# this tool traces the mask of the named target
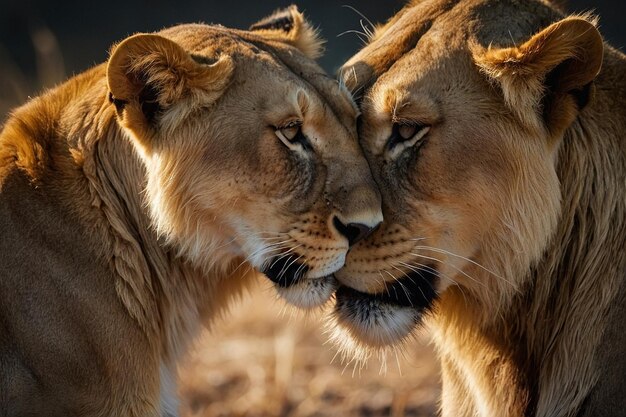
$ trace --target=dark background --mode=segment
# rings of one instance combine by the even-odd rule
[[[0,0],[0,121],[7,109],[19,103],[42,88],[54,85],[68,76],[82,71],[93,65],[105,61],[110,45],[133,33],[153,31],[179,23],[196,22],[218,23],[232,27],[245,28],[276,9],[296,2],[311,21],[321,29],[322,36],[328,40],[326,53],[321,60],[322,67],[333,72],[360,47],[362,41],[353,33],[339,34],[351,30],[360,30],[360,15],[344,5],[353,6],[375,23],[384,21],[402,7],[404,0],[297,0],[289,1],[235,0],[227,1],[205,0],[169,2],[162,0],[102,0],[90,1]],[[617,48],[626,47],[626,31],[623,27],[626,13],[626,2],[618,0],[570,0],[568,9],[573,12],[593,10],[601,16],[601,32]]]

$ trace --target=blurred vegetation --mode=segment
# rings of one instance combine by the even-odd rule
[[[111,45],[133,33],[153,31],[179,23],[194,22],[218,23],[232,27],[245,28],[276,9],[296,2],[328,41],[326,54],[319,60],[324,68],[332,73],[363,44],[355,31],[362,31],[361,24],[384,22],[405,4],[405,0],[274,0],[270,1],[242,0],[226,3],[221,0],[197,0],[182,2],[170,2],[163,0],[108,0],[104,2],[87,2],[76,0],[0,0],[0,111],[0,121],[9,109],[25,101],[27,97],[56,84],[70,75],[81,72],[93,65],[105,61]],[[618,48],[626,46],[626,32],[623,25],[623,17],[626,13],[626,2],[619,0],[558,0],[559,3],[567,3],[571,12],[592,10],[600,14],[601,31],[608,41]]]
[[[226,6],[223,1],[211,0],[184,2],[111,0],[104,2],[25,0],[3,0],[0,4],[0,99],[0,121],[9,109],[23,102],[30,96],[96,64],[105,61],[111,45],[136,32],[150,32],[179,23],[199,22],[216,23],[231,27],[246,28],[278,8],[297,3],[311,21],[320,28],[322,35],[328,40],[326,52],[319,62],[332,73],[363,43],[353,32],[343,33],[351,29],[360,30],[363,17],[356,11],[346,6],[351,4],[373,21],[382,22],[402,7],[403,0],[388,0],[384,2],[361,2],[354,0],[343,2],[332,0],[277,1],[267,2],[241,0]]]
[[[4,119],[3,115],[7,114],[10,109],[26,101],[28,97],[43,89],[53,86],[63,81],[66,77],[66,73],[64,61],[59,44],[55,35],[46,27],[39,27],[30,34],[34,52],[35,74],[24,72],[21,68],[12,58],[7,49],[0,45],[0,92],[0,121]]]
[[[440,393],[438,363],[423,334],[401,351],[388,353],[385,364],[377,358],[370,359],[365,367],[359,367],[353,362],[342,362],[333,346],[328,344],[323,311],[305,314],[285,305],[283,301],[277,299],[273,288],[263,279],[253,296],[242,301],[210,332],[206,333],[180,370],[181,417],[264,417],[281,416],[288,417],[384,417],[423,417],[436,415],[438,397]]]

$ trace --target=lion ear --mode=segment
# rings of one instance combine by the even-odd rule
[[[588,103],[592,97],[594,80],[600,71],[603,58],[603,41],[594,23],[582,17],[569,17],[553,24],[535,35],[519,47],[503,48],[490,48],[473,53],[475,61],[489,76],[499,82],[507,104],[523,121],[534,124],[542,120],[551,134],[558,135],[572,123],[579,113]]]
[[[315,59],[322,55],[324,41],[319,35],[319,33],[305,18],[295,5],[288,6],[288,8],[276,11],[271,15],[250,26],[249,30],[271,40],[275,40],[287,43],[297,48],[311,59]]]
[[[129,37],[114,48],[107,65],[107,78],[110,95],[110,99],[116,106],[121,124],[143,138],[149,136],[149,132],[165,126],[160,123],[168,111],[177,104],[186,99],[185,108],[192,108],[196,104],[213,102],[224,92],[232,76],[234,65],[230,57],[222,56],[215,60],[189,54],[178,44],[164,37],[153,34],[140,34]]]

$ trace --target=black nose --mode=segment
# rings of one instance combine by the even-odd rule
[[[372,227],[359,223],[348,223],[347,225],[343,223],[335,216],[333,219],[333,224],[338,231],[344,236],[348,239],[349,246],[353,246],[354,244],[370,235],[378,226]]]

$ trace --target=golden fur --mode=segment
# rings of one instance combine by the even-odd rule
[[[349,239],[335,225],[355,223],[374,226],[381,221],[380,198],[356,139],[356,111],[350,95],[298,49],[316,57],[321,42],[294,6],[244,31],[204,25],[181,25],[153,34],[134,35],[113,48],[109,61],[77,76],[13,111],[0,135],[0,414],[4,416],[147,416],[176,415],[175,365],[203,323],[208,325],[249,283],[256,269],[268,269],[288,255],[293,261],[273,276],[279,285],[292,263],[300,266],[291,276],[302,279],[282,292],[306,307],[325,302],[335,288],[329,275],[343,265]]]
[[[625,55],[605,44],[590,16],[565,16],[546,2],[505,0],[415,0],[377,31],[370,42],[341,69],[346,84],[359,97],[362,114],[360,140],[382,194],[384,222],[377,232],[353,248],[337,278],[345,287],[339,289],[335,316],[354,344],[378,347],[404,341],[415,325],[423,320],[430,325],[441,358],[443,378],[442,416],[616,416],[626,411],[626,336],[624,303],[626,268],[626,63]]]

